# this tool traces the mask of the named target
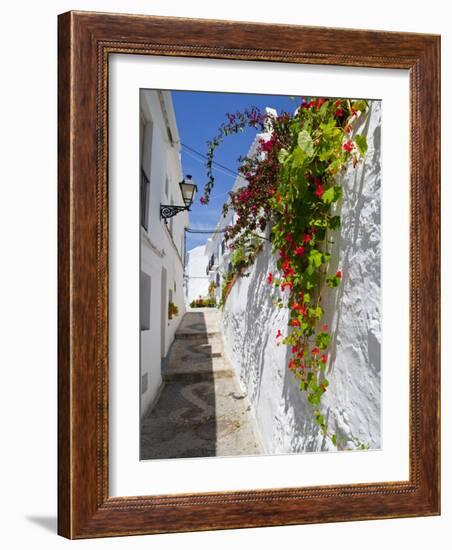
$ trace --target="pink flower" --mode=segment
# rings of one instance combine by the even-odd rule
[[[322,185],[317,185],[315,192],[315,195],[320,198],[321,198],[324,192],[324,189]]]
[[[267,277],[267,280],[268,284],[272,284],[273,280],[273,274],[270,272]]]
[[[309,243],[312,239],[312,238],[309,234],[305,234],[305,235],[303,240],[305,244]]]
[[[300,246],[295,249],[295,253],[296,255],[300,255],[300,256],[304,254],[305,251],[303,246]]]
[[[354,146],[351,140],[347,140],[347,141],[343,146],[344,150],[348,152],[351,152],[353,150]]]
[[[202,204],[206,204],[207,202],[207,200],[203,195],[200,199],[200,203]]]
[[[322,327],[322,331],[326,332],[330,329],[329,328],[328,324],[323,324]]]

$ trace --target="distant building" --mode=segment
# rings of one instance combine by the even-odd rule
[[[188,213],[182,212],[165,222],[160,217],[160,204],[183,204],[179,182],[183,179],[180,158],[180,141],[170,92],[154,90],[140,90],[140,163],[141,171],[140,194],[141,253],[140,294],[140,311],[141,345],[140,354],[141,412],[142,416],[158,394],[162,381],[162,364],[175,335],[176,330],[185,311],[183,279],[184,231],[189,222]],[[178,309],[178,315],[169,319],[168,306],[171,301]]]
[[[200,296],[205,297],[208,295],[209,280],[206,270],[208,263],[208,258],[206,255],[206,249],[205,245],[201,245],[187,252],[186,275],[186,292],[185,303],[189,304]]]

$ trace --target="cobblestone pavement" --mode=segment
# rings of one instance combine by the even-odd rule
[[[170,351],[164,374],[164,384],[158,400],[143,418],[141,424],[141,459],[155,459],[262,454],[262,450],[255,422],[247,396],[242,393],[233,369],[224,356],[219,311],[214,309],[203,308],[188,311],[183,318]]]

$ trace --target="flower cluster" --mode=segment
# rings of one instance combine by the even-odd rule
[[[236,223],[227,229],[225,236],[231,249],[250,250],[250,243],[259,238],[268,238],[277,257],[277,271],[266,274],[267,283],[279,293],[276,303],[289,309],[287,330],[277,329],[276,344],[289,346],[291,352],[288,366],[313,407],[314,416],[322,432],[335,442],[336,436],[330,433],[326,422],[319,408],[322,395],[327,391],[329,382],[326,377],[331,337],[328,325],[323,322],[322,291],[325,286],[332,288],[339,286],[342,278],[342,271],[328,275],[331,252],[331,237],[340,225],[340,217],[333,212],[333,206],[341,197],[342,189],[336,176],[352,163],[354,167],[367,150],[366,137],[352,134],[350,125],[356,116],[367,109],[367,102],[342,99],[311,98],[302,100],[294,115],[282,113],[278,116],[264,115],[255,109],[228,115],[229,124],[221,126],[219,135],[209,144],[212,161],[214,150],[226,136],[239,131],[246,126],[257,127],[267,132],[269,138],[260,140],[257,152],[253,157],[242,159],[240,170],[246,182],[245,186],[231,193],[229,202],[224,206],[224,212],[233,209],[236,214]],[[204,191],[203,202],[207,202],[215,182],[209,165],[209,180]],[[253,262],[256,255],[255,247],[253,258],[245,260],[247,266]],[[263,234],[269,225],[269,238]]]

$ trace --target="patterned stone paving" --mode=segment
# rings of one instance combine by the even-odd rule
[[[222,335],[220,331],[220,314],[216,309],[205,309],[191,310],[186,313],[177,332],[175,341],[170,351],[164,374],[164,385],[157,402],[141,421],[141,459],[157,459],[261,454],[262,450],[255,422],[247,396],[242,393],[233,369],[224,356]]]

